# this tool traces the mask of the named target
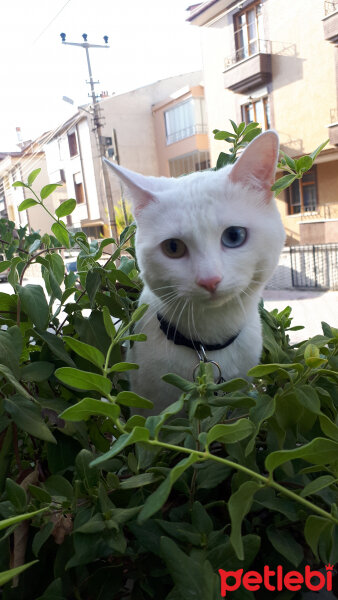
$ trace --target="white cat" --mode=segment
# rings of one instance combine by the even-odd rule
[[[234,165],[215,171],[196,172],[180,178],[148,177],[136,173],[105,160],[126,186],[130,194],[137,226],[136,251],[144,287],[139,301],[150,306],[135,330],[147,334],[147,342],[136,343],[128,353],[128,360],[140,364],[139,370],[132,371],[130,377],[132,390],[154,402],[156,413],[178,398],[180,391],[161,380],[162,375],[172,372],[192,380],[194,367],[200,362],[195,347],[202,343],[205,348],[207,357],[220,365],[223,378],[245,377],[248,370],[259,362],[262,346],[261,326],[258,305],[264,285],[275,269],[285,238],[285,232],[270,188],[274,179],[279,147],[277,134],[271,130],[260,135],[251,142]]]

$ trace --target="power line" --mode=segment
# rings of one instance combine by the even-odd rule
[[[53,18],[40,33],[34,40],[32,44],[33,45],[40,39],[45,32],[56,19],[70,2],[71,2],[71,0],[67,0],[67,1]]]

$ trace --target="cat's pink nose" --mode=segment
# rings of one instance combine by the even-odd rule
[[[196,282],[199,286],[204,288],[211,293],[215,292],[217,287],[221,280],[221,277],[217,276],[212,277],[204,279],[198,279]]]

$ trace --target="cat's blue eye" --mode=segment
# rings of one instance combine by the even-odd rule
[[[247,229],[243,227],[239,226],[232,226],[225,229],[221,237],[221,241],[224,246],[230,248],[235,248],[241,246],[246,241],[247,235]]]

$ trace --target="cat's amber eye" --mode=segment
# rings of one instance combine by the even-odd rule
[[[247,238],[247,229],[243,227],[239,226],[231,226],[224,230],[221,239],[223,246],[230,248],[235,248],[243,245]]]
[[[161,243],[161,247],[164,254],[170,258],[175,258],[175,259],[183,257],[186,254],[187,248],[183,241],[175,238],[170,239],[166,240]]]

